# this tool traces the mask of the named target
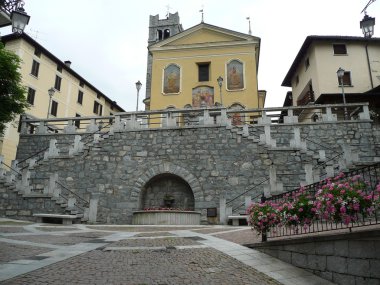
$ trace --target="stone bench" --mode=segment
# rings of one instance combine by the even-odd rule
[[[239,220],[244,220],[248,221],[248,215],[230,215],[232,216],[228,216],[228,220],[232,220],[232,225],[235,226],[239,226]]]
[[[62,224],[67,225],[73,224],[72,223],[73,220],[78,218],[77,215],[73,215],[57,214],[39,213],[37,214],[33,214],[34,217],[37,217],[37,222],[41,223],[43,222],[43,218],[49,218],[60,219],[62,220]]]

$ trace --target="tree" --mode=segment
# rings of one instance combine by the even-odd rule
[[[21,63],[21,59],[14,53],[5,49],[4,45],[0,41],[0,136],[5,132],[6,123],[11,122],[18,114],[23,114],[25,109],[29,107],[28,103],[25,96],[26,92],[26,88],[21,84],[22,77],[19,71]]]

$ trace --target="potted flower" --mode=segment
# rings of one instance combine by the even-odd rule
[[[379,192],[378,190],[366,192],[368,186],[361,176],[359,175],[345,179],[343,174],[342,174],[335,178],[327,181],[327,184],[323,186],[318,190],[314,204],[315,212],[320,218],[337,222],[342,222],[347,225],[358,220],[360,214],[364,218],[372,215],[379,199]]]
[[[277,209],[277,204],[270,201],[267,201],[263,203],[254,203],[248,208],[247,212],[249,215],[249,219],[248,221],[252,228],[256,230],[258,234],[262,234],[263,241],[267,240],[266,239],[266,234],[270,228],[275,226],[280,223],[280,218],[279,213]]]

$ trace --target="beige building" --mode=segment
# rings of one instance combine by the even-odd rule
[[[340,68],[344,69],[343,84],[346,99],[347,103],[360,102],[369,102],[372,109],[380,107],[380,38],[372,38],[341,36],[308,36],[305,40],[283,81],[281,86],[291,87],[292,91],[287,94],[284,105],[300,106],[310,104],[323,104],[334,103],[339,104],[343,103],[342,92],[340,81],[337,75],[337,70]]]
[[[160,110],[170,108],[178,109],[191,107],[195,108],[216,106],[220,104],[229,108],[241,108],[245,109],[263,107],[265,102],[265,91],[259,92],[257,78],[260,49],[260,38],[250,35],[211,25],[203,22],[184,31],[179,23],[178,13],[168,15],[167,19],[159,20],[158,15],[150,17],[148,54],[147,93],[145,101],[147,110]],[[220,88],[217,80],[220,76],[224,80]]]
[[[25,34],[16,34],[5,35],[1,39],[4,44],[6,49],[12,51],[22,59],[21,70],[23,84],[27,89],[27,99],[31,106],[30,109],[26,110],[26,115],[31,118],[52,118],[88,116],[105,116],[124,111],[115,101],[113,101],[71,68],[70,61],[61,61],[49,51],[29,36]],[[19,136],[18,129],[19,119],[9,124],[2,138],[0,138],[0,155],[5,156],[5,163],[9,164],[11,160],[15,158]],[[49,111],[49,100],[48,90],[53,87],[55,92],[52,98]]]

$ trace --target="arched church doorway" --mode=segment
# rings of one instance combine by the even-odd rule
[[[181,178],[175,175],[171,174],[161,174],[152,178],[145,186],[141,193],[140,202],[141,200],[141,209],[154,208],[177,208],[183,210],[194,210],[194,196],[193,192],[191,188],[187,182]]]

